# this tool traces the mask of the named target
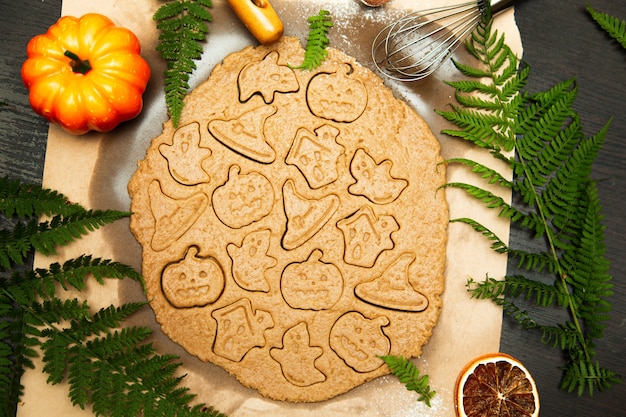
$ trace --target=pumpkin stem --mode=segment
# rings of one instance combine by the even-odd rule
[[[70,64],[74,73],[78,73],[85,74],[91,70],[92,68],[88,60],[82,60],[74,53],[70,51],[65,51],[64,55],[72,60]]]

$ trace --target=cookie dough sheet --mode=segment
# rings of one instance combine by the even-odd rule
[[[295,404],[270,400],[243,386],[219,367],[200,361],[162,334],[150,308],[146,307],[128,322],[154,328],[153,341],[161,353],[179,355],[183,364],[181,373],[187,374],[182,383],[197,394],[199,401],[212,405],[229,416],[406,416],[408,415],[454,417],[453,392],[455,378],[465,363],[475,355],[499,349],[502,311],[490,303],[469,299],[465,286],[468,277],[501,276],[506,272],[506,257],[493,253],[483,237],[460,224],[450,224],[448,239],[443,305],[437,326],[421,357],[414,360],[421,372],[429,375],[431,386],[437,393],[429,409],[392,376],[380,377],[330,400],[317,403]],[[64,0],[62,14],[79,16],[90,11],[105,14],[118,24],[134,31],[142,42],[142,54],[150,63],[153,75],[145,95],[144,111],[140,117],[106,134],[91,133],[82,137],[69,136],[56,126],[50,127],[43,184],[90,208],[128,210],[131,205],[126,186],[152,139],[161,133],[162,125],[168,118],[163,92],[163,72],[165,64],[156,51],[158,34],[152,15],[162,3],[156,0],[83,2],[79,0]],[[371,67],[370,49],[372,40],[379,29],[410,7],[411,0],[395,0],[383,9],[366,9],[356,0],[331,1],[275,0],[271,2],[285,23],[285,34],[298,37],[305,44],[308,27],[306,18],[322,9],[330,10],[335,26],[331,31],[331,45],[356,58],[362,65]],[[438,133],[448,125],[433,110],[445,108],[454,98],[453,92],[441,82],[458,76],[451,64],[446,64],[435,76],[421,83],[403,84],[387,81],[387,85],[422,116],[440,141],[444,158],[463,156],[479,160],[500,169],[489,155]],[[60,250],[55,258],[36,256],[36,266],[44,266],[83,254],[91,254],[129,264],[140,270],[142,250],[130,232],[128,219],[98,230],[75,244]],[[239,22],[224,1],[214,0],[211,12],[213,16],[204,55],[191,79],[192,88],[208,77],[213,67],[228,54],[256,43]],[[37,369],[27,371],[23,378],[25,393],[17,415],[90,416],[92,411],[73,407],[67,395],[67,385],[47,386],[41,363],[36,363]],[[447,197],[451,218],[470,217],[480,221],[506,240],[509,224],[459,192],[448,190]],[[140,284],[125,280],[120,282],[109,281],[106,286],[92,285],[85,294],[93,308],[134,301],[145,301]],[[505,34],[508,43],[520,57],[522,48],[512,9],[497,17],[497,29]],[[448,181],[475,181],[465,170],[448,167]],[[456,58],[468,59],[461,50]],[[441,5],[455,0],[440,0]]]

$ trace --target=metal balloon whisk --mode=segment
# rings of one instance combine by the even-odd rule
[[[489,0],[474,0],[454,5],[433,8],[412,12],[387,26],[379,32],[372,45],[372,56],[375,64],[381,72],[392,79],[404,81],[416,81],[427,77],[437,70],[453,53],[456,49],[474,30],[484,15],[488,10]],[[516,0],[493,0],[491,8],[492,14],[496,14],[512,5]]]

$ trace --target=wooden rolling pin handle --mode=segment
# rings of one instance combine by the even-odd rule
[[[283,23],[268,0],[228,0],[229,5],[237,16],[242,22],[253,36],[262,44],[269,44],[275,42],[282,36],[284,29]]]

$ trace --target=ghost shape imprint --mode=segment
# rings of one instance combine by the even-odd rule
[[[163,143],[159,147],[159,151],[168,162],[168,166],[170,174],[176,181],[184,185],[193,185],[210,182],[210,177],[203,166],[204,161],[208,159],[212,154],[212,149],[200,146],[201,136],[199,123],[193,122],[176,130],[173,136],[172,145]]]
[[[305,321],[300,323],[288,329],[283,336],[283,348],[270,348],[270,356],[280,364],[283,375],[288,381],[294,385],[303,387],[308,386],[325,381],[326,377],[315,365],[315,360],[323,354],[323,350],[320,346],[311,346],[309,332]]]
[[[271,233],[271,229],[262,229],[246,234],[240,247],[233,243],[228,244],[226,249],[232,261],[232,272],[234,280],[239,286],[248,291],[269,292],[270,286],[265,276],[265,272],[276,265],[277,260],[267,254],[270,245]]]
[[[357,149],[350,164],[350,172],[357,182],[349,186],[349,192],[355,195],[363,195],[375,204],[387,204],[396,200],[400,194],[408,185],[408,181],[404,179],[395,178],[391,175],[392,163],[390,160],[385,160],[378,164],[364,149]]]
[[[201,307],[215,302],[221,295],[224,289],[225,281],[224,272],[219,262],[214,257],[198,257],[199,247],[191,246],[187,250],[183,259],[177,262],[169,264],[164,268],[161,279],[163,292],[166,298],[175,308]]]

